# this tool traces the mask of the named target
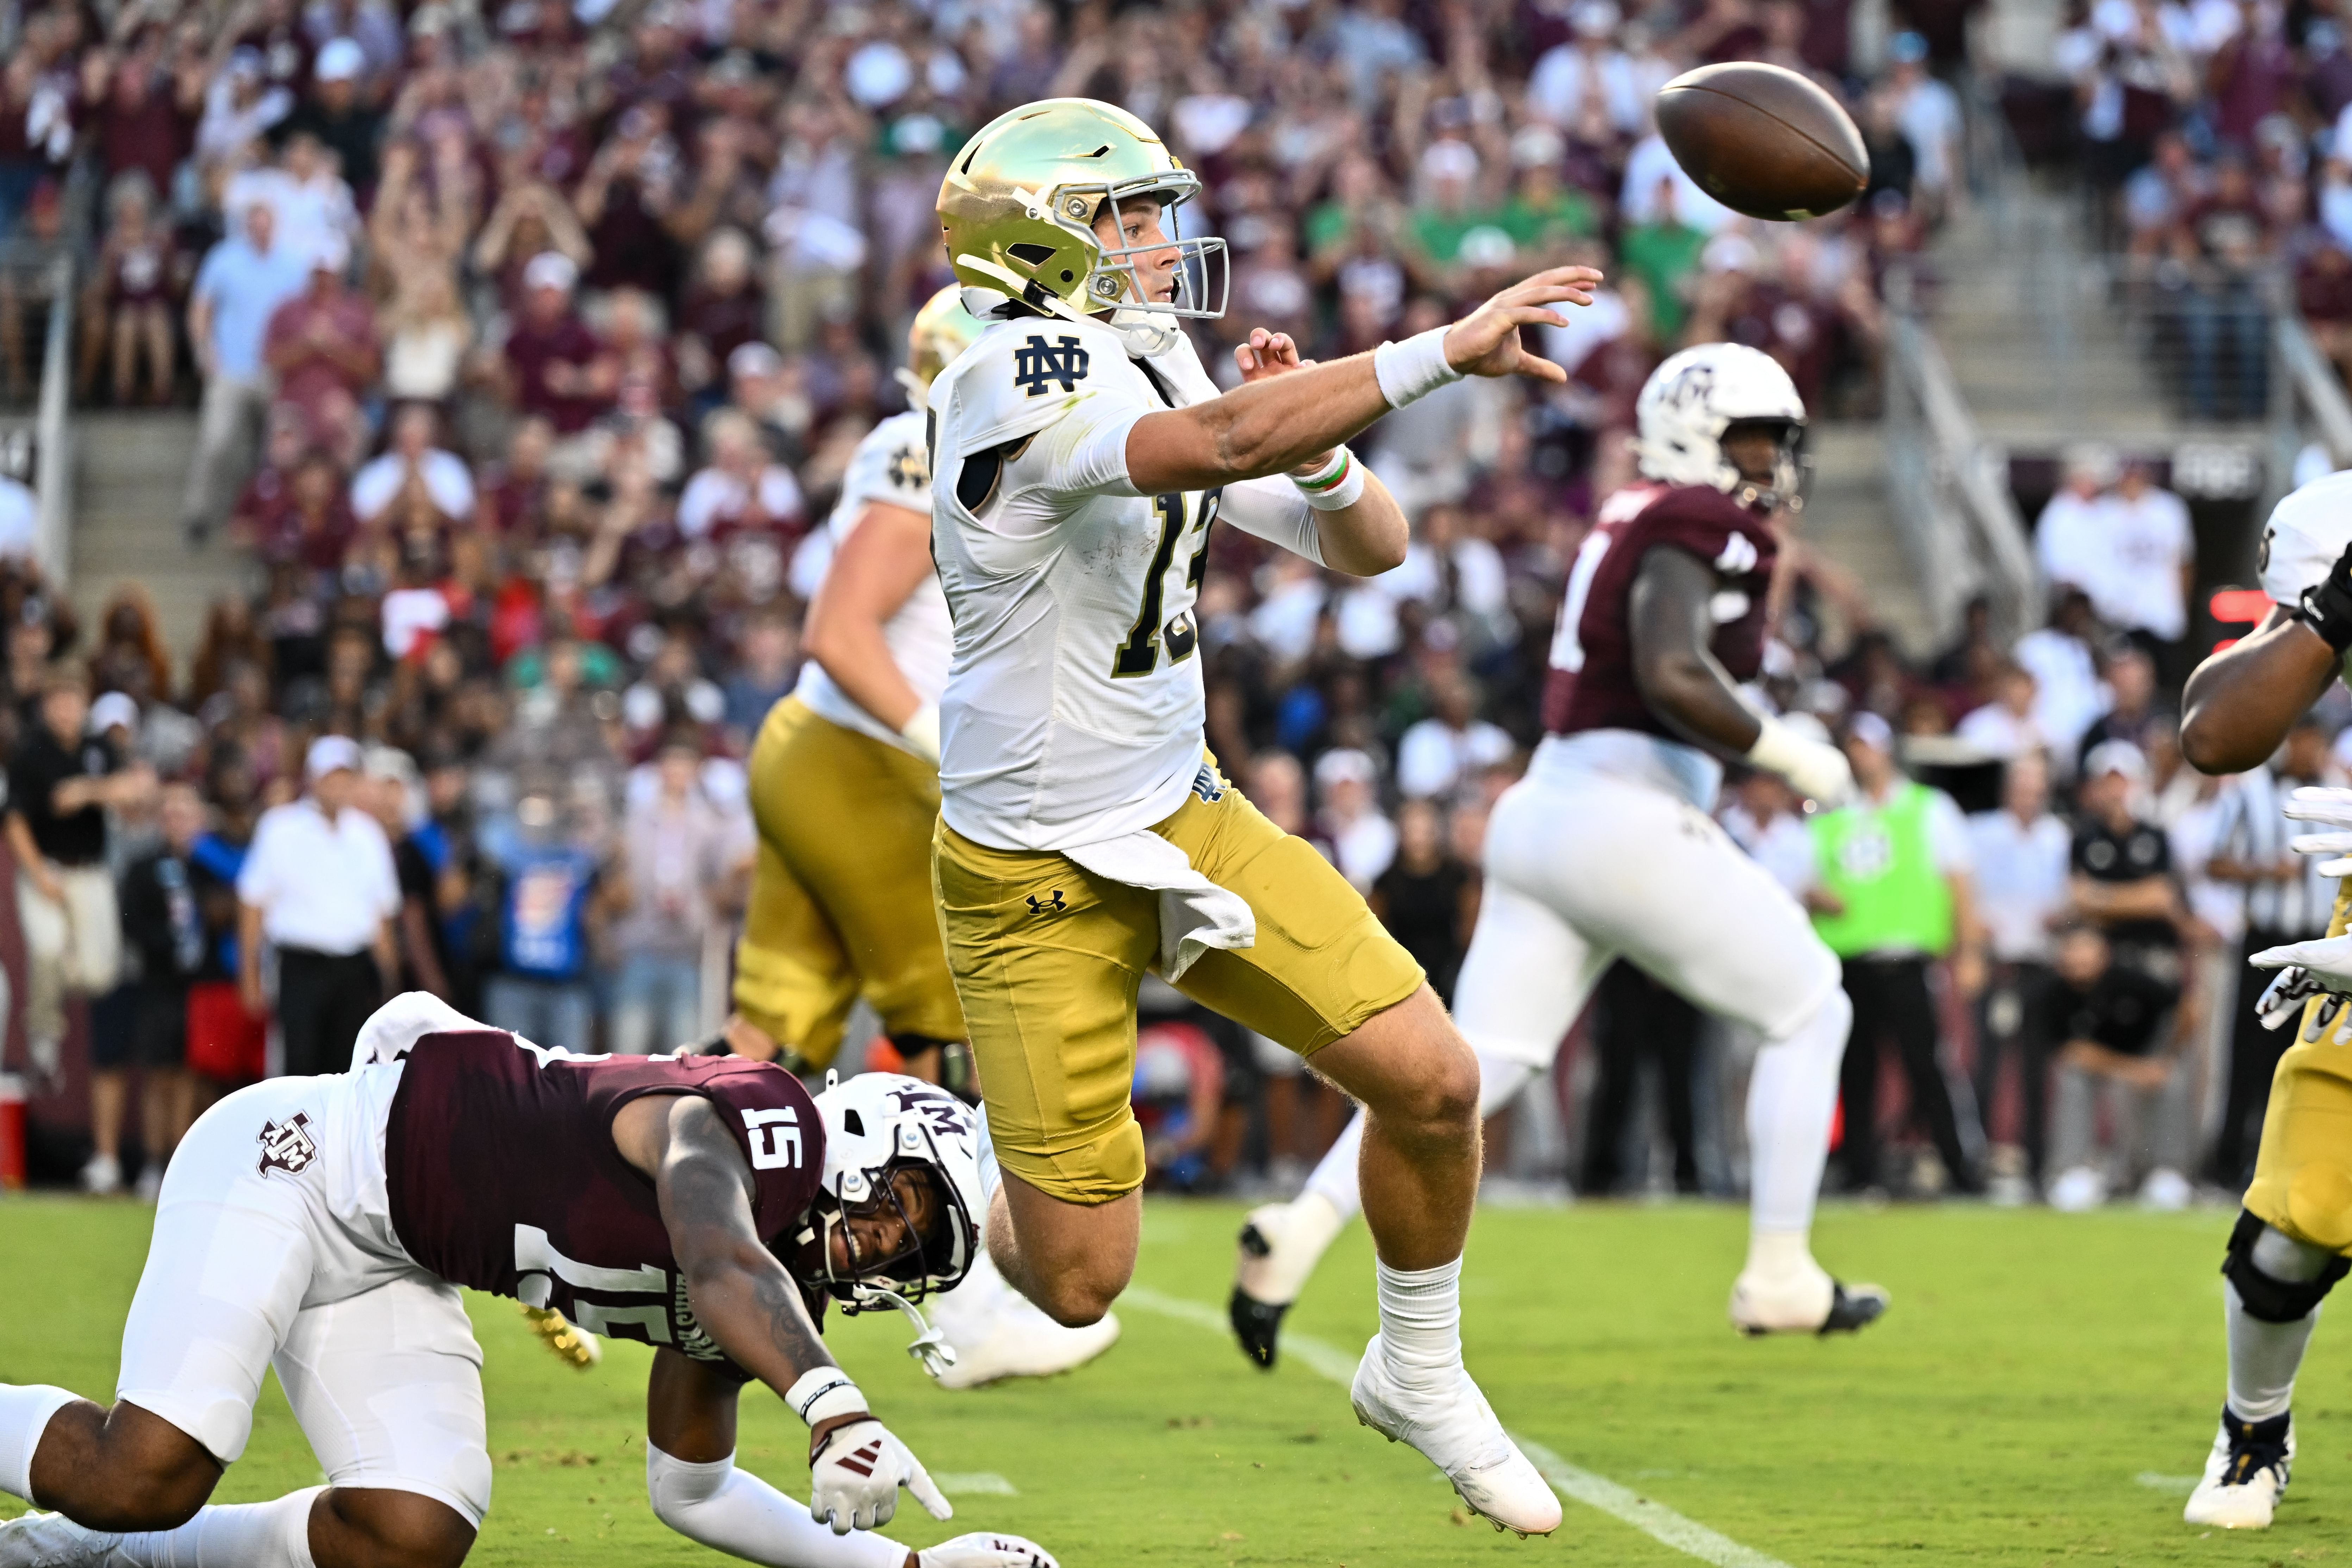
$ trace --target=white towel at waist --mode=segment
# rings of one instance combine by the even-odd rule
[[[1082,868],[1110,880],[1160,893],[1160,973],[1171,984],[1176,981],[1209,949],[1241,950],[1255,946],[1255,920],[1245,900],[1195,870],[1183,849],[1150,829],[1139,829],[1117,837],[1059,851]]]

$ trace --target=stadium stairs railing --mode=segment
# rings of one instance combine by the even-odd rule
[[[49,270],[47,320],[37,420],[34,486],[38,500],[38,555],[45,577],[58,589],[68,584],[71,563],[72,491],[74,467],[70,447],[72,433],[68,411],[71,393],[74,289],[74,262],[69,252],[56,258]]]
[[[1981,436],[1939,344],[1922,319],[1908,269],[1896,268],[1888,272],[1885,446],[1889,500],[1940,637],[1957,626],[1967,601],[1979,593],[1990,596],[1997,631],[2007,640],[2039,625],[2041,598],[2026,526],[2006,483],[2006,454]]]

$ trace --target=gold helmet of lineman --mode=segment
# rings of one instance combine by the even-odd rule
[[[1151,128],[1120,108],[1089,99],[1057,99],[1034,102],[1007,112],[979,131],[952,159],[937,203],[950,263],[961,284],[1021,301],[1035,311],[1073,319],[1105,310],[1133,347],[1147,354],[1161,352],[1176,340],[1175,317],[1216,318],[1225,306],[1226,253],[1223,238],[1179,237],[1173,212],[1202,190],[1198,176],[1180,164]],[[1165,241],[1149,247],[1105,246],[1093,226],[1108,206],[1115,233],[1124,234],[1119,205],[1145,198],[1159,204]],[[1135,257],[1178,251],[1174,298],[1166,301],[1144,299],[1135,285]]]
[[[937,376],[981,335],[988,324],[965,309],[960,286],[950,285],[938,290],[917,313],[909,329],[908,363],[899,374],[911,394],[919,389],[927,390]]]

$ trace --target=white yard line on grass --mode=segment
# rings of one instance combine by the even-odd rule
[[[1016,1488],[1006,1477],[992,1472],[973,1472],[966,1473],[940,1472],[933,1476],[934,1482],[943,1493],[952,1496],[979,1495],[1014,1497],[1019,1495]]]
[[[2185,1496],[2195,1490],[2201,1476],[2176,1476],[2143,1471],[2134,1478],[2138,1485],[2155,1490]]]
[[[1560,1495],[1612,1516],[1673,1550],[1720,1568],[1790,1568],[1784,1562],[1746,1546],[1620,1484],[1570,1463],[1546,1447],[1514,1434],[1514,1440]],[[1207,1304],[1167,1295],[1145,1287],[1131,1286],[1120,1299],[1122,1303],[1224,1336],[1232,1331],[1226,1315]],[[1351,1384],[1358,1358],[1337,1346],[1294,1331],[1286,1331],[1281,1337],[1282,1352],[1343,1388]]]

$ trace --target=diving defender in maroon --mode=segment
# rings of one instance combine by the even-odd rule
[[[271,1080],[224,1099],[192,1129],[166,1175],[110,1408],[52,1387],[0,1385],[0,1488],[51,1510],[0,1525],[0,1568],[452,1568],[465,1559],[490,1501],[480,1358],[457,1289],[466,1286],[559,1310],[581,1329],[655,1346],[647,1398],[647,1486],[656,1517],[695,1541],[773,1568],[1053,1568],[1045,1551],[1015,1536],[968,1535],[917,1552],[872,1532],[892,1518],[902,1485],[937,1519],[952,1511],[913,1455],[875,1416],[818,1337],[824,1307],[902,1309],[960,1282],[974,1257],[985,1202],[976,1114],[938,1088],[896,1075],[861,1075],[814,1097],[784,1068],[729,1058],[581,1058],[542,1049],[415,992],[386,1004],[362,1032],[350,1073]],[[331,1483],[264,1504],[216,1506],[204,1500],[246,1445],[263,1373],[273,1366]],[[766,1384],[810,1425],[811,1502],[796,1503],[733,1463],[739,1394],[753,1380]],[[947,1353],[927,1328],[913,1348],[927,1358]]]

